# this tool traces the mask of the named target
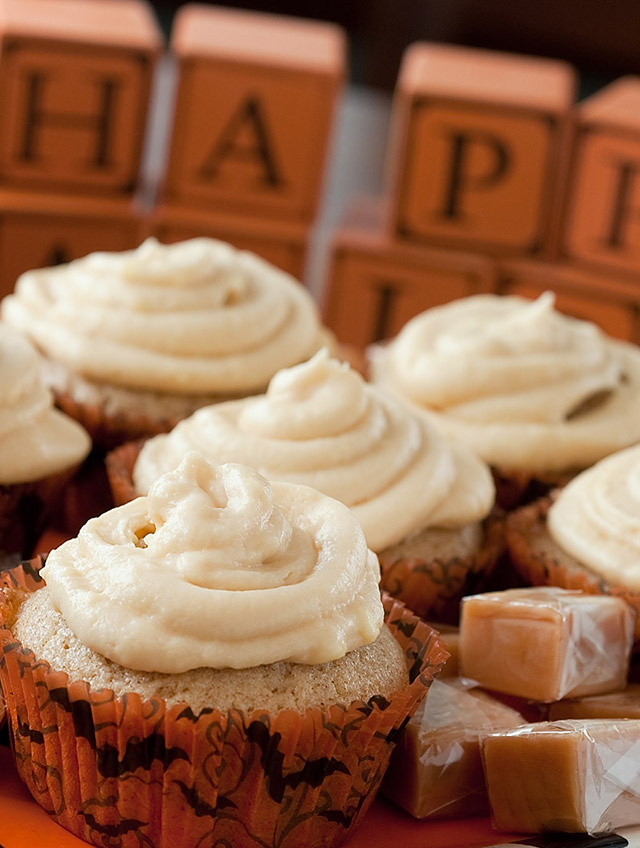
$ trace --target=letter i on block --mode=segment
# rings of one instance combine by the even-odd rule
[[[576,129],[572,176],[564,231],[563,254],[567,259],[605,271],[637,275],[640,270],[640,77],[623,77],[578,105],[575,110]]]
[[[41,190],[132,194],[137,180],[154,62],[163,42],[149,5],[139,0],[0,0],[0,184],[17,188],[34,188]]]
[[[394,104],[389,166],[390,190],[393,200],[391,225],[398,237],[417,243],[472,249],[494,255],[540,255],[549,250],[553,229],[551,214],[556,203],[558,170],[567,145],[568,110],[572,103],[575,84],[575,71],[563,62],[447,45],[417,42],[408,48],[403,59]]]
[[[182,7],[176,16],[170,45],[178,60],[180,77],[165,197],[166,202],[222,207],[236,211],[310,220],[315,213],[334,108],[345,70],[345,43],[343,31],[335,25],[280,16],[193,4]]]

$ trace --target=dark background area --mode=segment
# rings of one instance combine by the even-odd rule
[[[394,86],[402,54],[408,43],[419,40],[433,40],[564,59],[574,64],[580,73],[582,95],[589,93],[618,76],[625,74],[640,74],[640,0],[447,0],[296,0],[236,0],[218,4],[232,7],[265,11],[336,22],[344,26],[348,33],[352,82],[391,91]],[[183,3],[178,0],[152,0],[162,25],[168,35],[174,13]]]

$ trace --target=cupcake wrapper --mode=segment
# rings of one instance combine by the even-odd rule
[[[454,557],[449,560],[419,558],[415,557],[409,558],[392,559],[383,552],[379,556],[382,574],[381,581],[382,589],[403,602],[418,616],[440,622],[456,624],[459,618],[459,604],[463,596],[485,590],[504,548],[503,518],[497,513],[486,520],[483,548],[475,554],[464,557]]]
[[[109,690],[93,691],[83,682],[71,682],[64,673],[56,672],[16,641],[6,625],[0,626],[0,669],[18,771],[37,801],[62,825],[79,837],[100,846],[164,848],[258,848],[317,848],[341,845],[362,818],[373,799],[397,738],[448,656],[434,631],[391,598],[385,598],[386,621],[404,650],[410,670],[410,684],[387,700],[381,697],[299,714],[291,711],[255,713],[206,711],[197,716],[184,704],[168,708],[161,699],[144,700],[134,694],[118,698]],[[9,587],[0,600],[0,617],[7,622],[23,592],[39,588],[38,561],[31,561],[4,575],[4,584]]]
[[[31,556],[37,542],[45,528],[48,518],[54,510],[61,494],[77,472],[77,466],[36,481],[11,485],[0,485],[0,566]]]
[[[546,523],[547,512],[553,501],[553,493],[512,513],[507,518],[505,531],[507,548],[512,567],[529,585],[549,585],[561,588],[579,590],[593,594],[605,594],[621,597],[637,611],[634,633],[635,650],[640,646],[640,593],[632,591],[622,586],[611,584],[578,562],[565,555],[561,561],[548,554],[533,549],[530,540],[536,535],[547,534]]]
[[[577,473],[561,472],[536,475],[526,471],[520,471],[502,472],[493,467],[491,469],[496,489],[496,505],[506,511],[510,511],[537,500],[544,496],[554,488],[563,486]]]
[[[133,470],[145,439],[140,439],[122,444],[108,453],[105,459],[105,464],[109,483],[115,504],[122,505],[132,500],[137,496],[133,483]]]
[[[71,393],[53,390],[56,406],[83,426],[91,436],[94,446],[106,451],[128,441],[168,432],[178,423],[178,419],[168,418],[154,418],[135,411],[123,411],[111,412],[102,405],[94,403],[85,403],[74,398]]]

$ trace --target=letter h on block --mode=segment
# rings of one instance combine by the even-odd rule
[[[163,42],[148,5],[140,0],[0,0],[0,156],[0,184],[17,188],[109,194],[132,194],[137,180],[154,62]]]
[[[180,77],[164,201],[171,204],[191,205],[308,221],[315,215],[334,108],[345,70],[345,44],[343,31],[335,25],[286,17],[192,4],[177,11],[170,45],[178,60]]]
[[[545,255],[551,251],[555,220],[551,220],[559,192],[559,164],[563,165],[568,141],[568,112],[573,96],[576,75],[571,67],[562,62],[445,45],[417,42],[406,50],[399,77],[392,120],[389,175],[392,204],[390,224],[397,237],[416,243],[475,250],[493,255]]]

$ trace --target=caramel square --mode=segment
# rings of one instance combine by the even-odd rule
[[[461,616],[460,673],[485,688],[542,702],[547,702],[622,689],[626,684],[635,618],[632,609],[622,600],[613,596],[593,595],[551,587],[534,587],[469,596],[463,599]]]

